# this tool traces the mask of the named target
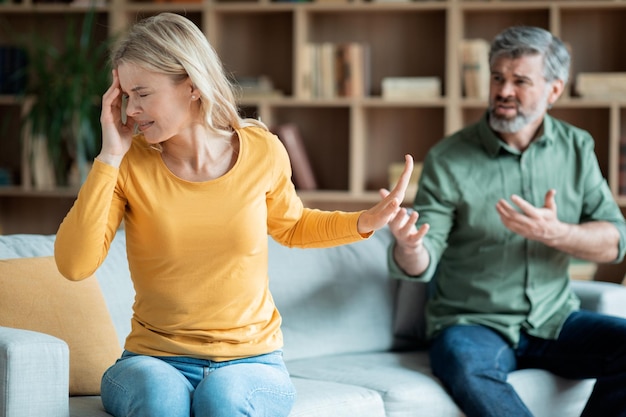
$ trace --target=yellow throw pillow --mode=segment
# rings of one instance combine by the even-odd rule
[[[94,275],[80,282],[67,281],[58,271],[53,257],[32,257],[0,260],[0,326],[25,329],[45,333],[64,340],[69,346],[70,362],[69,395],[99,395],[101,378],[105,370],[115,362],[121,352],[116,333],[97,280]]]

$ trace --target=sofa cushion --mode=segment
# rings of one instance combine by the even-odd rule
[[[385,417],[384,405],[380,396],[376,391],[361,387],[325,381],[320,381],[297,378],[292,378],[297,392],[297,399],[289,417]],[[100,397],[88,396],[70,398],[70,416],[111,417],[104,410]]]
[[[366,240],[342,246],[319,249],[301,249],[284,247],[269,238],[269,277],[272,294],[283,319],[282,326],[284,337],[284,352],[286,360],[333,354],[388,350],[393,344],[393,302],[396,284],[389,279],[386,263],[387,247],[392,239],[388,229],[382,229]]]
[[[388,352],[333,356],[288,362],[287,366],[291,374],[298,377],[311,378],[361,386],[378,391],[383,399],[388,417],[459,417],[463,415],[436,377],[431,373],[428,355],[426,351],[399,353]],[[511,373],[508,380],[535,416],[554,416],[554,410],[559,410],[559,417],[575,417],[579,416],[593,385],[593,380],[576,381],[563,379],[543,370],[529,369]]]
[[[107,256],[96,274],[112,320],[117,332],[118,341],[120,346],[124,346],[125,338],[130,332],[131,327],[132,305],[134,301],[134,290],[130,276],[129,267],[126,252],[126,242],[124,229],[119,229],[112,243]],[[0,259],[30,257],[53,256],[55,235],[19,234],[0,235]]]
[[[595,383],[595,379],[577,380],[566,379],[552,374],[544,370],[534,369],[524,369],[509,374],[508,382],[516,389],[519,396],[529,408],[535,417],[554,417],[554,410],[559,410],[559,416],[580,416]]]
[[[20,234],[15,234],[11,235],[0,235],[0,259],[45,256],[49,256],[53,255],[54,235]]]
[[[382,398],[376,391],[357,386],[325,381],[321,381],[298,378],[292,378],[297,392],[297,399],[289,417],[386,417]]]
[[[459,410],[430,370],[427,353],[423,352],[401,354],[388,352],[340,355],[286,362],[290,373],[297,377],[310,378],[360,386],[379,392],[385,405],[385,409],[387,417],[459,417],[463,415]]]
[[[105,411],[100,396],[76,396],[69,399],[69,403],[70,417],[113,417]]]
[[[69,385],[70,395],[80,395],[99,394],[101,376],[108,366],[112,365],[121,352],[113,325],[108,313],[97,279],[93,276],[79,282],[72,282],[65,279],[58,271],[53,256],[0,260],[0,326],[25,329],[49,334],[63,340],[68,344],[70,352],[70,380]]]

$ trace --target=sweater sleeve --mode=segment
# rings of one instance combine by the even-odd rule
[[[82,280],[92,275],[105,259],[111,242],[121,222],[124,212],[125,200],[117,190],[118,169],[96,160],[85,182],[79,191],[77,199],[59,227],[55,241],[54,254],[57,266],[62,275],[71,280]]]
[[[291,171],[288,153],[276,137],[271,153],[274,159],[271,189],[267,196],[268,218],[268,232],[278,242],[286,246],[306,248],[338,246],[367,238],[371,234],[364,236],[358,233],[357,226],[358,219],[362,212],[325,211],[303,207],[302,203],[291,180]]]

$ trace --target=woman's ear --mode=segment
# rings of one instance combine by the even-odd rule
[[[197,88],[191,81],[189,78],[187,80],[189,91],[190,96],[193,100],[198,99],[201,97],[200,91]]]
[[[198,89],[192,88],[191,90],[190,99],[193,101],[199,100],[201,97],[201,95]]]

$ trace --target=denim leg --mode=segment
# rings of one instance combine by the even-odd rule
[[[274,352],[269,354],[233,361],[223,364],[217,364],[206,371],[207,375],[196,387],[193,400],[194,417],[284,417],[289,414],[295,401],[295,390],[283,361],[281,352]]]
[[[117,417],[284,417],[289,414],[295,401],[296,392],[284,363],[281,350],[267,354],[230,361],[221,362],[185,357],[154,357],[125,352],[117,362],[104,373],[102,381],[102,401],[106,411]]]
[[[102,401],[106,411],[116,417],[189,417],[193,387],[189,381],[175,368],[162,360],[148,356],[124,355],[115,364],[106,371],[102,378],[101,393]]]
[[[483,326],[473,325],[456,325],[446,329],[435,338],[429,352],[433,373],[440,379],[467,417],[533,417],[513,388],[507,381],[508,374],[517,368],[515,353],[508,343],[496,332]]]
[[[519,367],[530,368],[543,368],[561,376],[574,379],[585,378],[597,378],[592,394],[583,412],[582,417],[626,417],[626,319],[608,316],[586,311],[578,311],[571,314],[566,321],[557,340],[546,340],[524,335],[518,351]]]

